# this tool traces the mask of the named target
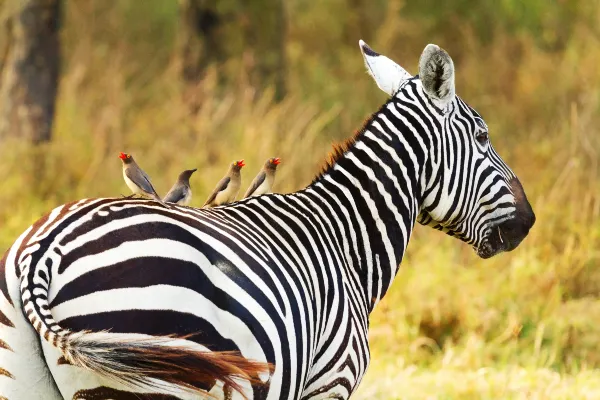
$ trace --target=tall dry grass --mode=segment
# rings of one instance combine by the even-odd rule
[[[427,42],[440,43],[455,59],[458,93],[486,118],[495,148],[519,176],[536,213],[538,222],[518,250],[485,261],[478,259],[469,247],[427,228],[418,227],[393,287],[371,318],[372,364],[357,399],[600,398],[599,378],[600,306],[600,132],[600,49],[598,36],[585,25],[579,26],[562,48],[551,51],[541,48],[529,34],[495,31],[492,41],[482,42],[471,28],[458,24],[452,35],[437,34],[401,14],[403,2],[393,0],[381,9],[379,22],[363,26],[370,44],[414,72],[420,52]],[[197,91],[203,105],[194,117],[182,101],[177,58],[169,50],[175,41],[173,27],[159,18],[172,18],[172,7],[148,20],[161,31],[155,35],[139,27],[126,30],[135,2],[125,2],[123,16],[98,1],[68,7],[65,24],[65,70],[62,78],[53,142],[33,149],[19,142],[4,143],[0,151],[0,251],[4,250],[29,224],[56,205],[79,198],[125,194],[117,152],[130,151],[152,178],[160,193],[166,192],[181,169],[199,168],[192,180],[194,204],[199,206],[232,159],[245,158],[244,183],[248,184],[266,157],[279,156],[284,160],[278,173],[276,191],[287,192],[301,188],[312,180],[332,141],[349,136],[385,98],[366,74],[354,38],[347,32],[337,32],[316,14],[302,14],[290,28],[288,97],[276,105],[269,91],[258,97],[236,61],[211,69]],[[233,85],[223,89],[217,83],[222,71],[237,71]]]

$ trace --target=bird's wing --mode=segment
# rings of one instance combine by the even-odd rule
[[[127,168],[125,172],[126,176],[132,181],[136,184],[144,191],[148,193],[156,195],[158,197],[154,188],[150,181],[148,176],[140,169]]]
[[[226,189],[231,179],[229,176],[226,176],[220,180],[216,186],[214,190],[210,196],[207,200],[204,205],[206,205],[212,203],[216,197],[218,193]]]
[[[265,180],[266,179],[266,175],[265,171],[261,171],[254,180],[251,185],[247,190],[245,194],[244,193],[244,198],[245,198],[252,195]]]
[[[171,189],[164,198],[163,201],[165,202],[176,203],[184,198],[187,194],[187,187],[186,187],[182,185],[177,185]]]

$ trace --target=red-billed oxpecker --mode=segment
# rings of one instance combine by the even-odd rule
[[[161,199],[156,192],[148,176],[139,166],[131,155],[126,153],[120,152],[119,157],[122,161],[124,181],[133,193],[149,197],[167,207],[168,207]]]
[[[280,163],[280,158],[269,158],[265,163],[262,169],[253,181],[245,193],[243,198],[245,198],[253,196],[257,196],[272,192],[272,187],[275,179],[275,175],[277,167]]]
[[[229,203],[234,201],[239,191],[241,184],[241,170],[245,165],[243,160],[238,160],[231,163],[227,173],[217,184],[214,190],[208,198],[203,206],[212,207]]]
[[[191,175],[198,169],[184,170],[178,177],[176,182],[163,199],[164,202],[171,203],[175,203],[181,205],[187,206],[191,202],[192,196],[192,192],[189,180],[190,180]]]

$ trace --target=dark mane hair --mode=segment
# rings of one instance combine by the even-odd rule
[[[316,175],[311,184],[320,180],[326,173],[330,171],[339,160],[341,158],[345,155],[347,151],[351,149],[359,138],[365,131],[367,126],[371,124],[375,118],[389,103],[393,101],[393,97],[387,100],[376,112],[371,114],[371,116],[364,121],[362,127],[354,132],[352,136],[342,141],[336,143],[332,143],[332,148],[326,157],[325,161],[321,164],[319,173]]]

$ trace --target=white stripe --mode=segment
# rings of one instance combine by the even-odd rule
[[[374,151],[363,142],[357,142],[356,148],[365,152],[369,157],[372,160],[383,169],[386,175],[393,183],[397,193],[403,201],[403,204],[408,211],[412,222],[416,209],[416,196],[413,194],[411,180],[405,167],[402,163],[398,163],[404,174],[404,177],[411,195],[410,201],[401,189],[397,178],[392,171],[390,167],[383,163],[381,159],[376,155]],[[418,176],[414,176],[415,182]]]
[[[396,265],[395,253],[392,245],[388,238],[389,238],[386,225],[381,218],[376,203],[371,197],[369,192],[364,189],[359,181],[343,168],[336,165],[335,169],[347,176],[360,192],[362,197],[366,203],[377,227],[381,232],[382,241],[386,250],[389,261],[389,267],[395,269]],[[346,157],[351,160],[361,169],[367,174],[371,182],[375,182],[379,193],[381,194],[388,208],[394,215],[397,223],[403,220],[392,200],[390,195],[385,189],[379,180],[376,179],[372,170],[360,162],[352,153]],[[403,249],[406,249],[407,237],[407,233],[406,228],[402,222],[399,225],[403,235]]]
[[[332,179],[330,175],[325,176],[326,181],[336,186],[339,190],[343,192],[347,200],[350,204],[355,217],[358,223],[358,229],[360,230],[363,241],[365,256],[365,260],[362,259],[357,251],[358,260],[360,265],[353,267],[356,269],[363,267],[363,263],[366,263],[367,277],[368,296],[372,296],[372,276],[373,258],[370,241],[369,234],[367,231],[366,226],[359,213],[350,190]],[[350,227],[352,242],[354,248],[358,248],[357,239],[352,227]],[[346,219],[350,224],[350,218],[348,212],[345,207],[339,206]],[[325,187],[320,182],[316,185],[329,193]],[[337,197],[333,194],[331,194],[332,198]],[[352,258],[347,258],[350,263]],[[329,208],[332,213],[334,212]]]

